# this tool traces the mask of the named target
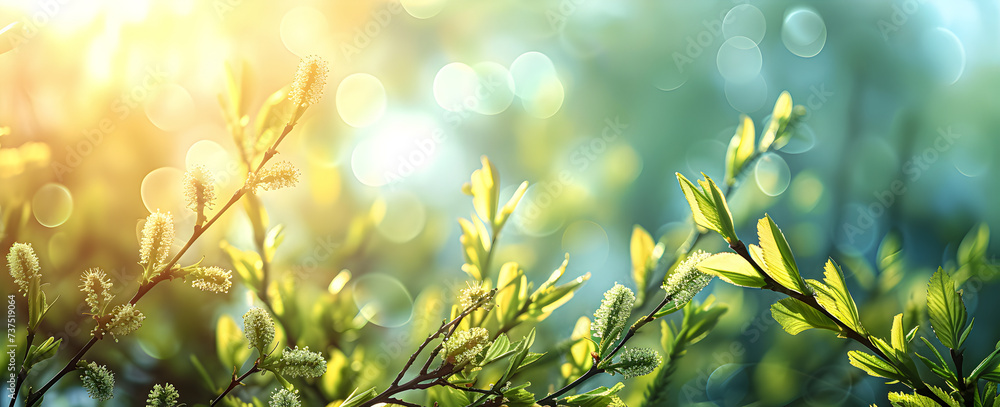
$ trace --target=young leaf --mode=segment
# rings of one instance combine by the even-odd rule
[[[764,270],[768,275],[785,288],[804,294],[810,293],[798,270],[794,257],[782,232],[768,215],[758,221],[758,234],[765,264]]]
[[[909,351],[907,340],[906,341],[907,336],[904,330],[902,320],[903,314],[901,313],[895,316],[893,320],[890,337],[890,343],[893,349],[906,355]]]
[[[762,136],[759,147],[759,152],[764,152],[771,148],[779,149],[786,144],[790,135],[784,131],[788,123],[792,113],[793,104],[789,93],[785,91],[780,94],[774,106],[771,119],[768,127]]]
[[[957,252],[957,258],[960,265],[971,263],[985,256],[989,245],[990,235],[989,227],[986,223],[982,223],[977,227],[973,228],[962,241]]]
[[[358,389],[355,389],[344,401],[339,407],[356,407],[370,400],[375,398],[378,394],[374,387],[364,391],[358,394]]]
[[[574,407],[606,407],[611,405],[617,398],[616,394],[624,388],[624,384],[619,382],[610,388],[602,386],[588,392],[566,397],[559,400],[559,404]]]
[[[901,381],[906,378],[894,367],[874,355],[860,351],[853,350],[848,352],[849,362],[854,366],[866,372],[872,376],[885,378],[894,381]]]
[[[740,122],[727,150],[726,162],[727,164],[726,185],[734,185],[735,179],[743,169],[744,166],[754,153],[756,136],[753,122],[747,115],[741,115]]]
[[[691,208],[694,220],[697,225],[703,228],[715,231],[720,233],[721,228],[717,212],[714,205],[714,199],[709,197],[690,181],[680,173],[676,173],[678,181],[683,193]]]
[[[471,191],[473,198],[473,204],[477,214],[485,222],[489,222],[490,226],[495,230],[496,226],[499,196],[499,174],[495,167],[485,155],[481,157],[482,168],[474,171],[471,177]]]
[[[959,349],[963,345],[960,336],[966,324],[967,314],[961,293],[955,289],[955,285],[950,275],[940,268],[932,276],[929,282],[927,292],[927,306],[931,324],[936,335],[943,345],[951,349]]]
[[[719,233],[725,238],[728,243],[732,243],[738,241],[732,216],[725,197],[722,192],[712,179],[703,174],[705,181],[699,181],[707,195],[713,200],[719,222],[720,228]]]
[[[820,312],[805,304],[793,298],[785,298],[777,302],[771,306],[771,310],[773,318],[780,323],[784,330],[793,335],[812,328],[824,329],[836,332],[841,332],[838,325]]]
[[[649,233],[639,225],[635,225],[632,232],[630,246],[630,252],[632,263],[632,277],[635,282],[638,293],[638,302],[642,302],[645,290],[649,282],[649,277],[652,271],[650,261],[655,244]]]
[[[824,309],[852,329],[860,333],[866,332],[863,326],[854,300],[848,291],[841,269],[831,259],[826,263],[824,271],[824,284],[814,280],[808,280],[809,286],[815,291],[817,300]]]
[[[738,286],[758,288],[763,287],[765,283],[764,277],[748,262],[742,257],[733,253],[719,253],[699,263],[696,267],[704,273],[716,276],[725,281]]]

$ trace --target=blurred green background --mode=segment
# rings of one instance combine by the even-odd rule
[[[366,284],[393,298],[394,313],[336,340],[377,344],[405,335],[424,310],[410,305],[429,286],[447,291],[464,286],[457,217],[470,215],[473,206],[460,189],[485,153],[497,165],[507,197],[523,179],[532,185],[501,240],[497,262],[518,261],[533,280],[541,281],[570,253],[569,275],[593,274],[580,294],[539,327],[538,349],[568,337],[578,316],[592,315],[602,293],[615,282],[630,283],[628,244],[633,225],[642,225],[673,250],[690,232],[690,213],[673,174],[723,176],[725,149],[742,112],[762,126],[783,89],[810,112],[789,146],[758,161],[730,200],[741,234],[751,237],[755,220],[767,212],[781,225],[806,276],[815,278],[827,256],[844,264],[867,324],[880,334],[914,297],[921,303],[926,279],[937,266],[954,263],[957,244],[980,221],[997,230],[998,120],[1000,76],[1000,5],[991,1],[880,0],[835,2],[402,0],[398,1],[107,0],[0,1],[0,25],[21,21],[16,49],[0,57],[0,209],[4,253],[13,241],[32,242],[42,261],[49,292],[62,294],[45,330],[65,337],[63,353],[90,339],[77,285],[83,269],[99,265],[124,283],[137,274],[137,232],[145,215],[158,208],[181,214],[180,178],[186,166],[201,162],[217,173],[223,198],[242,183],[238,162],[217,98],[226,91],[226,62],[242,77],[243,103],[253,113],[271,93],[288,84],[300,57],[316,53],[331,63],[325,95],[279,151],[304,171],[296,189],[260,194],[272,224],[284,224],[286,237],[274,266],[323,290],[342,269],[351,269],[354,302],[379,301]],[[846,344],[824,333],[785,334],[768,315],[773,295],[714,283],[706,290],[731,307],[721,326],[688,353],[676,379],[678,405],[865,405],[884,402],[886,386],[847,365]],[[185,396],[205,393],[191,373],[190,354],[197,355],[221,381],[230,371],[214,360],[216,318],[226,313],[237,319],[250,304],[242,285],[224,296],[212,296],[173,284],[154,291],[142,305],[149,319],[135,336],[99,344],[87,358],[106,362],[118,373],[119,395],[108,405],[134,405],[154,381],[171,380]],[[251,250],[250,223],[238,209],[202,238],[185,260],[229,267],[220,240]],[[966,286],[966,301],[978,321],[968,353],[977,360],[989,352],[1000,332],[990,311],[1000,305],[986,276],[983,284]],[[890,231],[900,235],[906,263],[899,281],[880,279],[876,250]],[[93,402],[68,378],[46,400],[54,405],[88,405]],[[555,359],[532,378],[536,394],[559,382]],[[60,367],[51,361],[29,380],[38,383]],[[640,398],[645,379],[634,379],[625,400]],[[193,218],[178,219],[179,238],[186,239]],[[721,252],[722,240],[711,236],[700,247]],[[638,341],[656,344],[660,333],[651,328]],[[15,291],[8,275],[3,274],[4,294]]]

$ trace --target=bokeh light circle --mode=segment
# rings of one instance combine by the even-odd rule
[[[723,20],[723,31],[724,37],[728,39],[733,37],[742,36],[750,39],[756,44],[760,43],[764,36],[766,31],[766,21],[764,16],[760,9],[752,5],[746,4],[742,4],[734,7],[727,13]]]
[[[554,78],[558,80],[553,62],[545,54],[538,52],[532,51],[521,54],[511,64],[509,72],[515,83],[515,94],[520,97],[525,98],[532,98]]]
[[[759,158],[755,166],[755,179],[758,186],[762,192],[770,196],[777,196],[783,193],[788,187],[791,181],[791,175],[789,167],[782,157],[773,153],[766,153]]]
[[[736,82],[740,83],[750,81],[759,75],[762,67],[762,56],[757,44],[747,37],[738,36],[726,40],[721,46],[717,55],[717,66],[720,73],[727,81]]]
[[[426,19],[431,18],[439,14],[443,10],[447,3],[447,0],[400,0],[400,3],[408,14],[419,19]]]
[[[927,66],[933,70],[933,74],[944,84],[954,84],[961,78],[965,70],[967,60],[965,48],[960,39],[951,31],[942,27],[938,27],[924,34],[923,41],[924,55],[928,56]]]
[[[433,83],[433,94],[438,105],[447,110],[456,112],[471,109],[475,102],[475,94],[478,83],[478,75],[473,68],[463,63],[454,62],[446,65],[439,70],[435,76]]]
[[[348,125],[358,128],[367,126],[381,118],[385,111],[387,102],[385,87],[377,77],[366,73],[355,73],[343,79],[337,89],[336,96],[336,104],[339,115]]]
[[[482,62],[474,65],[473,69],[477,75],[477,85],[473,94],[475,102],[471,109],[478,113],[486,115],[496,115],[507,109],[511,104],[514,97],[515,85],[514,80],[507,68],[500,64],[493,62]]]
[[[544,119],[548,118],[556,114],[560,110],[565,98],[565,92],[562,83],[554,75],[550,80],[543,83],[536,94],[531,97],[522,97],[522,103],[526,111],[531,115],[537,118]]]
[[[762,75],[759,75],[755,78],[746,82],[735,82],[727,81],[725,84],[725,93],[727,100],[732,107],[738,111],[744,113],[751,113],[760,110],[766,103],[768,87]]]
[[[376,225],[378,232],[388,240],[398,243],[404,243],[417,237],[424,229],[427,219],[427,211],[425,206],[418,196],[408,191],[399,191],[384,197],[385,213]]]
[[[182,199],[183,195],[182,191],[183,171],[172,167],[161,167],[150,172],[143,178],[140,188],[140,193],[142,201],[147,210],[151,213],[157,210],[164,212],[168,211],[177,214],[184,207]]]
[[[827,28],[824,20],[816,11],[806,8],[796,8],[786,13],[782,26],[782,41],[786,48],[792,53],[798,56],[807,58],[815,56],[821,52],[827,42]]]
[[[193,123],[198,114],[194,100],[189,92],[182,86],[175,84],[164,84],[159,87],[145,105],[145,112],[150,122],[160,129],[166,131],[175,131],[185,129]]]
[[[185,168],[190,169],[197,165],[203,166],[211,172],[218,187],[231,187],[235,184],[242,181],[242,169],[237,161],[235,161],[228,151],[217,142],[210,140],[199,140],[189,147],[185,156]]]
[[[279,29],[282,42],[289,51],[301,58],[311,54],[322,54],[326,43],[321,39],[329,37],[329,25],[327,19],[322,11],[313,7],[305,6],[299,6],[288,11],[282,18]]]
[[[380,273],[373,273],[358,277],[351,286],[354,301],[359,310],[360,315],[372,323],[384,327],[397,327],[405,325],[411,318],[413,310],[413,300],[411,294],[399,280],[389,275]]]
[[[788,140],[787,144],[780,148],[780,152],[791,154],[800,154],[810,150],[816,145],[816,136],[812,127],[805,123],[798,123],[795,127],[790,138]]]
[[[69,218],[73,211],[74,205],[72,196],[67,187],[57,183],[47,183],[37,190],[32,199],[32,211],[35,218],[40,224],[46,227],[53,228],[64,224]]]
[[[980,135],[976,133],[963,134],[963,141],[952,146],[953,149],[951,155],[954,166],[961,174],[967,177],[978,177],[987,173],[993,164],[994,154],[991,149],[981,147],[991,142]]]

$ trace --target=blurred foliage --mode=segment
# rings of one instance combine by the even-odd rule
[[[103,266],[120,303],[135,291],[143,269],[135,264],[144,219],[157,209],[174,213],[182,240],[199,219],[182,207],[181,176],[196,163],[214,172],[219,196],[227,197],[244,183],[252,162],[277,136],[292,108],[287,101],[289,74],[302,56],[317,54],[332,62],[326,97],[306,114],[277,157],[303,170],[298,187],[247,197],[196,242],[181,263],[231,267],[236,282],[226,296],[169,288],[151,291],[143,301],[144,327],[112,346],[102,342],[87,355],[116,371],[116,397],[105,405],[139,405],[153,384],[169,380],[190,405],[223,388],[235,366],[241,373],[254,364],[238,319],[253,304],[267,308],[278,321],[277,341],[323,351],[328,363],[325,376],[295,384],[304,400],[341,400],[374,387],[382,391],[421,342],[459,307],[458,294],[475,279],[486,290],[498,288],[494,310],[476,312],[461,329],[480,324],[517,342],[535,328],[533,351],[549,351],[518,377],[532,395],[544,395],[592,368],[589,316],[615,281],[635,288],[637,317],[660,300],[660,283],[693,249],[722,252],[726,243],[692,230],[688,206],[673,174],[714,181],[730,207],[731,236],[753,236],[765,211],[782,230],[805,282],[825,276],[827,258],[836,260],[865,329],[884,337],[900,313],[902,331],[931,339],[939,337],[927,312],[928,281],[940,265],[959,288],[973,333],[965,340],[967,372],[993,352],[1000,330],[989,312],[1000,304],[991,291],[998,270],[988,232],[997,228],[997,129],[997,13],[994,3],[890,0],[821,4],[732,2],[426,1],[292,2],[109,1],[2,1],[0,11],[0,248],[30,241],[39,255],[51,308],[32,347],[32,383],[44,383],[88,340],[93,323],[78,287],[84,270]],[[695,302],[713,296],[729,307],[712,332],[676,362],[664,397],[677,405],[886,405],[886,394],[904,390],[850,367],[846,342],[810,330],[788,336],[770,316],[777,294],[746,292],[716,281]],[[599,376],[581,390],[640,406],[646,388],[660,381],[654,373],[615,387],[618,377]],[[768,135],[781,131],[782,89],[807,109],[786,145]],[[76,378],[66,378],[46,396],[45,405],[92,405]],[[255,374],[234,394],[262,406],[276,383]],[[491,187],[488,199],[463,197],[458,192],[476,169],[469,190]],[[18,342],[22,349],[29,308],[17,303]],[[631,341],[652,348],[661,338],[648,327]],[[941,363],[922,340],[908,345],[937,365]],[[4,295],[16,293],[12,279],[3,272]],[[520,197],[514,214],[503,215],[504,203]],[[932,367],[917,362],[915,370],[930,378]],[[554,271],[569,278],[545,285]],[[503,375],[486,366],[483,378]]]

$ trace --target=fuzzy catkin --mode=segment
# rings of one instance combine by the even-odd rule
[[[620,359],[623,366],[620,370],[626,379],[645,375],[650,373],[660,365],[661,361],[660,355],[654,350],[647,348],[629,348],[622,352]]]
[[[256,348],[263,354],[274,339],[275,335],[275,328],[273,320],[266,310],[258,307],[253,307],[243,315],[244,329],[245,336],[249,343],[249,348]]]
[[[178,404],[179,394],[172,384],[168,383],[164,385],[156,384],[147,396],[146,407],[176,407]]]
[[[31,279],[40,279],[40,268],[38,259],[30,243],[14,243],[11,248],[7,256],[7,260],[10,274],[19,288],[19,292],[27,295]]]
[[[115,307],[112,313],[113,316],[107,327],[108,331],[114,336],[116,341],[118,336],[124,336],[130,334],[140,328],[145,317],[131,302]]]
[[[474,327],[470,329],[456,332],[444,342],[442,356],[447,362],[457,366],[463,365],[474,360],[477,355],[484,350],[489,338],[489,333],[485,328],[479,327]]]
[[[163,213],[158,210],[146,218],[145,224],[143,228],[140,249],[140,264],[148,268],[154,268],[166,261],[170,253],[174,238],[174,228],[172,215],[169,212]]]
[[[114,374],[105,367],[107,366],[99,365],[95,362],[92,362],[82,367],[81,382],[91,398],[100,401],[105,401],[109,400],[113,397],[114,383],[115,385]]]
[[[184,191],[186,203],[188,208],[198,214],[203,214],[205,209],[212,209],[216,198],[215,187],[215,180],[213,175],[204,165],[194,165],[185,173],[184,182]]]
[[[711,256],[711,254],[700,250],[689,255],[675,270],[667,279],[662,288],[666,291],[667,295],[672,297],[675,304],[684,304],[690,301],[695,295],[706,287],[711,281],[713,277],[698,270],[697,265]]]
[[[106,305],[110,302],[113,297],[111,293],[113,285],[111,281],[103,270],[99,268],[92,268],[85,271],[82,280],[81,290],[86,296],[85,300],[91,310],[91,315],[100,315],[103,311]]]
[[[272,395],[269,404],[270,407],[301,407],[301,403],[299,399],[297,390],[290,391],[284,388],[276,389]]]
[[[301,349],[297,346],[293,349],[287,348],[282,352],[281,366],[279,369],[282,374],[289,377],[318,377],[323,375],[326,371],[326,361],[320,352],[311,352],[307,346]]]
[[[203,291],[208,291],[216,293],[227,293],[232,285],[232,271],[215,266],[209,267],[199,267],[188,276],[191,278],[191,285]]]
[[[601,305],[595,313],[593,325],[594,336],[607,340],[613,341],[618,339],[627,325],[635,300],[635,296],[631,289],[617,283],[611,289],[607,291]],[[609,335],[613,337],[605,337]]]
[[[301,60],[296,73],[294,79],[289,96],[290,101],[296,106],[305,106],[317,103],[322,96],[326,82],[329,69],[326,61],[319,57],[314,55],[310,55]]]

